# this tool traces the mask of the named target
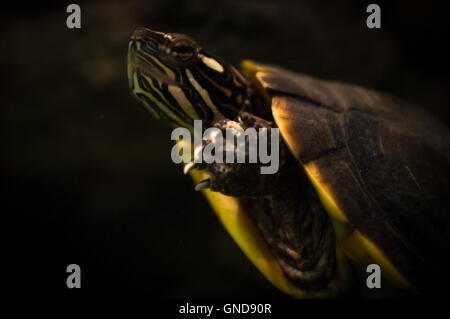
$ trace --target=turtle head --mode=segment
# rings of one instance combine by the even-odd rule
[[[155,117],[171,122],[177,126],[193,127],[193,120],[203,120],[205,124],[210,125],[222,118],[234,119],[244,104],[247,92],[248,80],[235,68],[221,59],[205,52],[192,38],[184,34],[159,32],[144,28],[138,28],[134,32],[129,43],[128,56],[128,78],[131,91]]]

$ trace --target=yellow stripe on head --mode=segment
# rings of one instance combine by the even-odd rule
[[[200,57],[203,63],[211,69],[217,72],[222,73],[224,72],[224,68],[223,67],[219,62],[212,58],[208,57],[204,55],[200,55]]]
[[[215,122],[223,118],[223,116],[219,111],[212,101],[207,90],[204,89],[197,81],[193,76],[189,69],[186,69],[185,71],[188,78],[188,79],[197,92],[199,93],[203,100],[206,104],[213,112],[215,116],[213,122]]]
[[[169,85],[168,88],[169,93],[171,94],[184,111],[190,118],[195,119],[199,119],[199,116],[190,102],[187,98],[183,91],[180,87],[172,85]]]

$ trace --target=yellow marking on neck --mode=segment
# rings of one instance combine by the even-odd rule
[[[178,104],[190,118],[195,119],[199,118],[199,116],[190,102],[185,95],[183,91],[180,87],[172,85],[169,85],[168,88],[169,93],[174,97]]]
[[[133,78],[135,84],[135,88],[133,93],[137,96],[138,93],[144,94],[146,96],[154,102],[162,112],[166,114],[171,118],[178,123],[182,123],[186,122],[174,113],[165,105],[159,102],[159,100],[154,97],[154,96],[140,87],[138,81],[137,74],[135,71]],[[153,115],[158,119],[160,119],[160,115],[154,111],[152,107],[145,102],[145,100],[140,100]],[[149,84],[153,87],[150,81]],[[159,95],[159,91],[157,89],[158,93]]]
[[[233,92],[229,89],[220,85],[210,77],[203,72],[202,70],[198,69],[198,72],[202,74],[203,78],[204,77],[210,82],[217,88],[223,92],[227,97],[231,97],[232,93]]]
[[[155,86],[153,83],[152,79],[148,77],[148,76],[143,73],[141,75],[146,79],[148,84],[152,89],[152,90],[158,94],[158,95],[166,104],[167,105],[169,104],[164,95],[161,91],[159,87],[155,87]],[[161,84],[157,79],[158,84],[161,85]]]
[[[220,119],[223,118],[222,114],[220,113],[212,101],[207,90],[202,87],[196,80],[193,76],[189,69],[186,69],[186,74],[188,78],[188,79],[195,89],[201,96],[208,107],[212,110],[215,115],[213,122],[215,122]]]
[[[147,96],[149,96],[149,93],[145,91],[140,87],[138,79],[138,76],[136,72],[134,72],[133,77],[134,86],[133,93],[137,98],[139,92]],[[138,99],[144,104],[144,105],[146,108],[155,118],[160,119],[160,116],[151,106],[147,104],[145,100]],[[155,102],[158,103],[158,101]]]

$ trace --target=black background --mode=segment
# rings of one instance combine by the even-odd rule
[[[162,31],[188,33],[206,49],[237,65],[242,58],[249,58],[324,78],[346,81],[390,92],[427,108],[444,122],[449,124],[449,105],[448,12],[441,2],[377,1],[382,11],[382,30],[369,30],[365,23],[367,2],[355,1],[222,1],[80,1],[82,12],[82,29],[69,31],[65,24],[67,3],[52,4],[25,2],[2,8],[0,38],[1,62],[1,236],[2,289],[10,296],[55,297],[68,295],[131,297],[251,297],[284,298],[283,294],[271,286],[246,258],[219,223],[202,196],[194,191],[192,183],[170,159],[170,128],[151,118],[130,95],[126,76],[126,54],[128,38],[136,26],[145,26]],[[66,266],[72,263],[80,264],[82,271],[82,289],[75,291],[66,288]]]

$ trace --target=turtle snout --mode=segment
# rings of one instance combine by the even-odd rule
[[[152,29],[141,27],[137,27],[139,28],[136,28],[131,36],[131,40],[136,41],[154,41],[159,43],[160,42],[164,39],[165,34],[161,32],[150,30]]]

